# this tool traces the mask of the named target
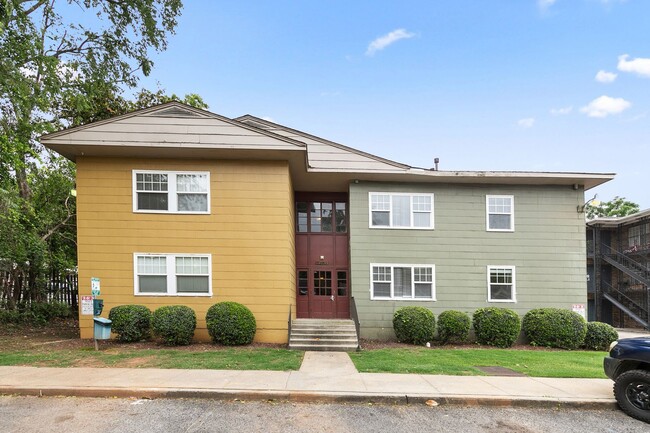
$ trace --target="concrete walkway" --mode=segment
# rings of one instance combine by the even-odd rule
[[[554,407],[558,405],[586,407],[614,407],[615,403],[612,393],[612,381],[605,379],[566,379],[490,376],[458,376],[403,374],[358,373],[346,352],[306,352],[300,370],[291,372],[261,371],[147,369],[105,368],[66,368],[0,367],[0,394],[53,396],[58,395],[74,396],[158,398],[209,398],[255,400],[327,401],[403,403],[419,403],[431,400],[428,404],[445,404]]]

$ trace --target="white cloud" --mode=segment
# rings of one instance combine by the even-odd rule
[[[533,118],[524,118],[517,121],[518,125],[523,128],[530,128],[534,125],[535,121],[535,119]]]
[[[612,72],[608,72],[603,70],[599,70],[595,77],[595,80],[602,83],[610,83],[616,80],[617,76],[617,74]]]
[[[555,108],[551,109],[550,112],[553,116],[566,115],[570,114],[572,112],[573,108],[572,106],[567,106],[569,107]]]
[[[537,0],[537,3],[540,10],[545,11],[549,9],[550,7],[556,3],[556,0]]]
[[[618,70],[625,72],[630,72],[635,73],[642,76],[650,78],[650,58],[636,58],[628,61],[629,55],[625,54],[618,57],[618,64],[617,66]]]
[[[619,114],[630,107],[631,103],[622,98],[614,98],[604,95],[592,100],[588,105],[581,108],[580,111],[586,114],[590,117],[603,118],[612,115]]]
[[[385,35],[379,37],[372,41],[369,45],[366,51],[366,56],[372,56],[378,51],[380,51],[399,40],[411,38],[415,36],[415,34],[409,32],[404,29],[397,29]]]

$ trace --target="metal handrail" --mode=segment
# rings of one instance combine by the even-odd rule
[[[632,310],[636,310],[634,313],[640,316],[644,316],[648,317],[648,311],[642,306],[628,296],[623,292],[615,288],[605,281],[601,281],[602,286],[605,288],[605,293],[612,293],[620,299],[622,298],[627,305],[626,306]]]
[[[631,271],[637,274],[646,281],[640,281],[646,283],[650,278],[650,270],[647,269],[645,265],[633,259],[627,255],[608,246],[604,244],[601,245],[603,255],[604,254],[614,259],[621,265],[627,268]]]
[[[287,345],[289,345],[290,341],[292,326],[292,304],[289,304],[288,324],[288,334]]]
[[[350,310],[351,318],[354,322],[357,336],[357,351],[361,351],[360,340],[360,323],[356,306],[356,303],[354,297],[350,297]]]

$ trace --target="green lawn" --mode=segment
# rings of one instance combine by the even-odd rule
[[[490,349],[444,349],[411,348],[407,349],[381,349],[350,353],[352,359],[359,372],[411,373],[457,375],[485,375],[475,366],[496,366],[508,368],[534,377],[605,378],[602,365],[606,352]]]
[[[167,349],[126,349],[102,351],[96,352],[91,347],[73,350],[27,351],[0,351],[0,366],[13,366],[17,365],[32,366],[63,367],[118,367],[141,368],[215,369],[258,370],[274,370],[279,371],[298,370],[302,361],[303,352],[271,348],[232,348],[198,352],[194,351]]]

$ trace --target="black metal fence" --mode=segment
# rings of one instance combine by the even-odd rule
[[[76,272],[53,272],[45,278],[40,278],[32,282],[27,274],[13,271],[0,271],[0,305],[14,305],[23,303],[56,301],[66,303],[74,310],[78,308],[78,276]]]

